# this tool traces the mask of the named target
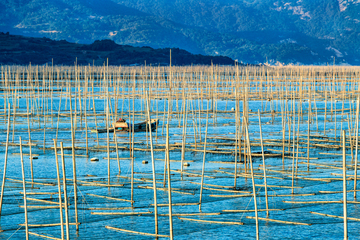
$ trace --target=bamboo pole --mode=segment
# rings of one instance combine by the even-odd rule
[[[296,177],[298,172],[298,167],[299,151],[299,138],[300,124],[300,120],[302,117],[301,109],[302,109],[302,102],[301,98],[299,104],[300,106],[298,108],[298,118],[297,131],[296,138],[297,136],[296,151],[296,162],[295,166],[296,172]]]
[[[72,156],[73,174],[73,178],[74,196],[74,201],[75,217],[76,227],[76,231],[79,231],[78,216],[77,199],[77,183],[76,168],[75,151],[75,135],[73,127],[72,128],[73,132],[72,133]]]
[[[249,161],[251,173],[252,183],[253,193],[254,207],[255,211],[256,227],[256,239],[259,239],[259,231],[258,216],[257,207],[256,192],[254,176],[252,159],[251,154],[250,140],[248,128],[247,118],[245,118],[245,123],[246,129],[245,127],[246,132],[247,146],[249,154]]]
[[[135,234],[141,235],[150,236],[158,238],[160,237],[165,238],[169,238],[169,236],[167,235],[153,234],[141,232],[135,231],[124,229],[117,228],[109,226],[105,226],[105,228],[112,230],[114,230],[124,232]]]
[[[86,151],[86,155],[89,156],[88,141],[88,131],[87,114],[87,106],[86,102],[87,104],[88,94],[88,79],[86,79],[85,82],[84,105],[84,110],[85,126],[85,139]],[[86,73],[85,74],[86,76]]]
[[[183,127],[182,142],[181,159],[181,178],[183,175],[183,166],[185,158],[185,151],[186,141],[187,123],[187,108],[188,104],[187,103],[187,99],[185,99],[185,92],[183,92],[183,99],[182,101],[184,102],[183,107],[184,111],[183,122]]]
[[[71,135],[71,139],[72,147],[71,145],[72,153],[73,175],[74,198],[75,217],[76,225],[76,231],[78,231],[79,230],[78,219],[77,197],[77,187],[76,168],[75,149],[75,142],[76,114],[76,104],[77,106],[76,99],[75,100],[75,115],[74,113],[75,119],[75,123],[73,120],[72,98],[72,95],[71,90],[70,91],[69,94],[70,98],[69,102],[70,108],[70,115]],[[70,88],[71,89],[71,85],[70,84]],[[63,177],[65,176],[63,173]]]
[[[92,215],[136,215],[140,216],[141,215],[152,214],[152,212],[148,211],[146,212],[91,212]]]
[[[148,94],[146,94],[147,106],[148,123],[150,140],[151,153],[152,167],[153,184],[154,198],[154,208],[155,226],[155,233],[157,236],[158,232],[158,221],[157,202],[157,198],[156,183],[156,179],[155,164],[153,147],[152,134],[151,123],[150,110],[150,106]]]
[[[335,108],[335,115],[334,119],[335,121],[334,125],[335,127],[334,132],[334,134],[335,132],[334,137],[335,142],[337,138],[337,101],[336,99],[334,104]]]
[[[285,140],[286,123],[286,116],[283,116],[282,131],[282,167],[283,171],[285,169],[285,165],[284,161],[285,157],[285,142],[286,138]],[[285,100],[284,105],[284,113],[286,110],[287,104],[287,100]]]
[[[62,224],[58,223],[51,223],[49,224],[28,224],[28,226],[33,228],[42,227],[50,227],[59,226]],[[26,224],[19,224],[20,226],[24,226]],[[75,225],[75,223],[70,223],[70,225]],[[32,206],[28,206],[29,209]]]
[[[250,209],[242,210],[230,210],[226,209],[228,210],[222,210],[222,212],[238,213],[243,213],[254,212],[256,211],[252,209],[248,210]],[[272,211],[283,211],[286,209],[258,209],[257,211],[259,212]]]
[[[170,161],[169,138],[169,132],[168,132],[170,117],[170,100],[171,96],[169,92],[168,103],[167,120],[166,128],[167,126],[166,139],[165,155],[164,168],[164,176],[163,187],[165,187],[166,183],[166,173],[168,165],[167,167],[167,161]],[[165,115],[165,107],[164,109],[164,117]],[[164,102],[164,107],[165,105],[165,100]],[[165,116],[164,119],[165,121]],[[164,127],[164,124],[163,125]]]
[[[43,118],[43,125],[44,123],[43,128],[44,132],[43,139],[44,137],[43,146],[43,152],[45,156],[46,139],[46,116],[45,114],[47,113],[44,113]]]
[[[212,216],[221,215],[221,213],[219,212],[217,213],[176,213],[172,215],[174,216]],[[170,214],[159,214],[159,216],[164,216],[166,217]]]
[[[58,238],[52,237],[41,234],[38,234],[33,232],[29,232],[30,235],[38,236],[38,237],[50,239],[57,240],[61,240]]]
[[[64,226],[63,219],[62,202],[61,184],[60,175],[58,159],[57,148],[57,142],[55,138],[54,140],[54,141],[55,159],[56,163],[57,177],[58,190],[59,200],[60,218],[61,228],[61,239],[64,239]]]
[[[268,199],[267,184],[266,167],[264,153],[263,143],[262,132],[261,119],[260,112],[258,109],[259,126],[260,131],[261,145],[262,156],[263,164],[264,183],[265,189],[265,193],[266,209],[268,209]],[[269,217],[269,211],[267,211],[267,217]]]
[[[97,128],[97,121],[96,106],[95,102],[94,87],[94,82],[92,82],[92,90],[93,100],[92,98],[93,102],[92,100],[93,104],[93,108],[94,118],[95,123],[96,135],[97,143],[99,146],[99,140]]]
[[[308,115],[307,128],[308,128],[307,135],[307,164],[308,162],[307,169],[309,172],[310,168],[310,163],[309,165],[310,161],[310,126],[311,110],[311,97],[309,101]]]
[[[169,210],[169,223],[170,239],[172,240],[174,235],[173,233],[173,229],[172,210],[172,204],[171,185],[171,171],[170,166],[169,147],[169,120],[168,118],[166,129],[166,155],[167,157],[165,162],[167,163],[167,167],[168,183],[168,192]]]
[[[16,114],[17,116],[16,111],[17,108],[16,103],[16,89],[15,91],[15,99],[13,99],[13,118],[12,131],[13,129],[12,134],[12,142],[14,142],[15,138],[15,134],[16,118]],[[40,121],[39,119],[39,123],[40,125]]]
[[[235,155],[234,164],[235,171],[234,172],[234,186],[235,190],[237,186],[237,157],[238,153],[237,152],[237,148],[239,144],[239,123],[239,105],[237,93],[236,88],[235,89],[235,127],[235,147],[234,151]],[[241,151],[239,148],[239,156],[241,156]]]
[[[295,129],[296,123],[295,125],[296,119],[296,117],[295,112],[296,114],[295,105],[295,94],[293,94],[293,112],[293,135],[292,157],[292,187],[294,187],[294,181],[295,165]],[[294,188],[292,188],[292,195],[294,192]]]
[[[62,88],[61,90],[59,103],[58,116],[56,130],[56,136],[55,138],[57,141],[58,137],[59,128],[60,118],[61,107],[62,97]]]
[[[22,141],[21,137],[19,137],[20,145],[21,164],[22,177],[23,191],[24,203],[25,219],[26,237],[27,240],[29,239],[28,219],[27,205],[26,188],[25,179],[24,166],[22,150]]]
[[[131,152],[131,191],[131,197],[132,205],[133,207],[134,197],[134,159],[135,161],[134,152],[134,136],[135,128],[134,130],[135,117],[134,113],[135,109],[135,87],[135,75],[134,77],[134,86],[132,92],[133,97],[132,100],[132,112],[131,116],[132,116],[131,132],[131,140],[130,138],[131,146],[130,150]],[[130,105],[129,107],[129,113],[130,111]]]
[[[31,175],[31,179],[32,183],[34,181],[33,170],[33,158],[32,153],[31,138],[30,123],[29,108],[29,104],[27,100],[27,110],[28,118],[27,116],[28,130],[29,146],[29,151],[30,167]]]
[[[326,134],[326,129],[327,115],[327,92],[325,88],[325,103],[324,118],[324,137]]]
[[[0,218],[1,216],[2,207],[4,192],[5,184],[7,168],[7,161],[8,151],[9,141],[10,123],[10,111],[11,113],[10,103],[8,103],[8,114],[7,129],[6,144],[5,149],[4,166],[2,182],[1,190],[0,205]]]
[[[344,224],[344,240],[347,240],[348,238],[348,234],[347,217],[347,199],[346,180],[346,148],[345,143],[346,145],[345,139],[346,137],[345,130],[342,131],[343,141],[343,206]]]
[[[107,148],[107,163],[108,181],[108,185],[110,185],[110,147],[109,124],[109,94],[107,89],[107,93],[106,110],[106,130],[107,138],[106,136]],[[115,128],[114,131],[115,133]]]
[[[317,200],[313,201],[281,201],[285,203],[298,204],[330,204],[339,203],[343,203],[343,201],[337,201],[333,200],[335,201],[320,200]]]
[[[244,223],[240,222],[219,221],[202,220],[200,219],[192,219],[188,218],[178,217],[178,219],[183,220],[199,222],[208,223],[218,224],[233,225],[244,225]]]
[[[120,176],[121,172],[121,168],[119,155],[117,137],[116,133],[116,129],[114,129],[114,133],[113,137],[115,141],[116,157],[116,159],[118,163],[119,172],[118,173]]]
[[[68,207],[67,189],[66,178],[65,164],[64,155],[63,144],[64,143],[60,142],[61,154],[62,167],[63,183],[64,198],[65,214],[66,233],[66,239],[68,240],[70,239],[69,224]]]
[[[358,150],[359,132],[359,112],[360,98],[358,98],[356,108],[356,136],[355,155],[354,172],[354,200],[356,200],[357,180],[357,173],[358,155]]]
[[[32,182],[25,182],[28,183],[40,185],[47,186],[55,186],[55,184],[53,183],[46,183]],[[14,182],[21,182],[23,181],[15,179],[7,178],[5,179],[10,180]]]
[[[208,121],[209,111],[207,111],[206,123],[205,136],[204,144],[203,161],[202,166],[201,183],[200,193],[199,204],[199,211],[201,211],[202,197],[203,188],[204,180],[205,167],[206,153],[207,142],[208,126]]]
[[[119,201],[132,202],[131,200],[124,199],[111,197],[98,195],[94,194],[87,193],[86,195],[95,197],[107,199]]]
[[[345,218],[343,216],[339,216],[327,214],[315,212],[311,212],[309,213],[314,214],[324,216],[343,219]],[[360,220],[359,218],[355,218],[349,217],[346,219],[353,221],[360,221]]]
[[[272,222],[282,223],[286,224],[299,225],[305,225],[309,226],[312,224],[304,223],[296,222],[286,221],[278,220],[274,219],[264,218],[259,217],[258,219],[260,220]],[[247,216],[246,217],[246,218],[253,219],[255,219],[255,217]]]

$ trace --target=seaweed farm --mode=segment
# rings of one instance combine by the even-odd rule
[[[332,66],[282,67],[252,66],[125,67],[103,66],[1,66],[0,81],[0,174],[1,178],[0,221],[0,239],[148,239],[158,238],[183,239],[348,239],[359,238],[360,205],[358,201],[357,192],[360,68]],[[147,124],[137,131],[131,126],[125,132],[112,126],[120,117],[130,124],[158,120],[157,126],[151,128]]]

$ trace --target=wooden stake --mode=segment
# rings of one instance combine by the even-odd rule
[[[30,125],[30,121],[29,108],[29,104],[27,100],[27,112],[28,118],[27,116],[28,129],[29,145],[29,151],[30,167],[31,175],[31,179],[32,183],[34,181],[33,174],[33,167],[32,150],[31,142]]]
[[[22,174],[23,192],[24,202],[25,220],[26,235],[26,239],[28,240],[29,238],[28,221],[27,203],[26,190],[25,178],[24,167],[23,157],[22,150],[22,142],[21,137],[19,137],[20,145],[21,164]]]
[[[72,155],[73,173],[73,177],[74,195],[74,201],[75,215],[76,227],[76,231],[80,230],[79,229],[78,221],[78,217],[77,198],[77,183],[76,168],[75,149],[75,131],[72,120],[71,120],[71,124],[72,144]],[[71,112],[70,117],[72,119],[72,114]]]
[[[166,235],[154,234],[147,233],[134,231],[130,230],[117,228],[108,226],[105,226],[105,228],[118,231],[130,233],[141,235],[151,236],[154,237],[159,238],[159,237],[163,238],[167,238],[170,237]]]
[[[169,122],[167,122],[166,131],[167,131],[166,140],[166,149],[168,158],[167,159],[167,166],[168,184],[168,192],[169,210],[169,219],[170,235],[170,239],[172,240],[173,238],[173,230],[172,211],[172,204],[171,185],[171,176],[170,171],[171,171],[170,167],[169,150]]]
[[[312,224],[305,223],[295,222],[285,221],[273,219],[265,218],[259,218],[261,217],[257,218],[260,220],[272,222],[275,222],[287,224],[300,225],[305,225],[309,226]],[[247,217],[245,218],[254,219],[254,217],[249,216],[245,216]]]
[[[147,107],[148,123],[150,138],[151,155],[152,163],[152,168],[153,182],[154,200],[154,208],[155,226],[155,234],[158,234],[158,225],[157,200],[156,181],[155,163],[154,156],[153,146],[152,135],[151,123],[150,110],[150,106],[149,99],[147,96]]]
[[[344,225],[344,240],[346,240],[348,239],[347,230],[348,232],[347,221],[347,199],[346,180],[346,148],[345,143],[346,145],[345,139],[346,137],[345,130],[342,131],[343,141],[343,207]]]
[[[59,240],[59,238],[52,237],[40,234],[35,233],[33,232],[29,232],[30,235],[38,236],[38,237],[50,239],[57,240]]]
[[[62,167],[63,183],[64,199],[65,213],[66,235],[66,239],[68,240],[70,239],[69,226],[68,206],[67,191],[66,177],[65,164],[64,155],[63,144],[64,143],[60,142],[61,154]]]
[[[249,136],[248,127],[247,117],[245,120],[246,120],[245,127],[246,125],[246,133],[247,145],[249,156],[249,160],[251,173],[253,192],[253,196],[255,213],[256,225],[256,239],[258,240],[259,238],[259,231],[258,216],[257,207],[256,192],[254,176],[253,170],[253,166],[251,154],[250,140]]]
[[[356,114],[356,136],[355,155],[354,172],[354,200],[356,200],[357,178],[357,171],[358,157],[358,153],[359,129],[359,110],[360,100],[359,97],[357,101]]]
[[[6,145],[5,150],[4,165],[3,176],[1,189],[0,206],[0,217],[1,215],[2,205],[4,192],[6,176],[7,166],[7,161],[8,151],[9,141],[10,123],[10,114],[11,112],[10,103],[8,103],[8,113],[7,130]]]
[[[58,190],[59,200],[60,218],[61,228],[61,239],[64,239],[64,226],[63,219],[62,202],[61,184],[60,178],[59,165],[58,161],[57,146],[57,142],[55,138],[54,141],[55,159],[56,163],[57,177]]]
[[[234,163],[235,161],[234,168],[235,168],[234,175],[234,186],[235,190],[237,186],[237,154],[238,156],[237,148],[239,144],[239,124],[240,126],[239,121],[240,120],[239,113],[239,104],[237,92],[235,87],[235,143],[234,150],[235,156]],[[239,156],[241,156],[241,151],[239,148]]]
[[[199,202],[199,211],[201,211],[202,197],[203,188],[204,180],[205,165],[206,153],[207,142],[208,126],[208,121],[209,111],[207,110],[206,126],[205,133],[204,147],[203,158],[202,170],[201,179],[200,197]]]
[[[311,110],[311,100],[309,101],[308,114],[308,120],[307,125],[308,129],[307,134],[307,164],[308,162],[307,166],[307,170],[309,171],[310,161],[310,126]]]
[[[295,93],[293,96],[293,127],[293,147],[292,151],[293,155],[292,160],[292,187],[294,187],[294,180],[295,164],[295,135],[296,117],[295,112],[296,114],[295,107]],[[292,188],[292,194],[294,194],[294,188]]]
[[[181,179],[183,176],[183,166],[185,158],[185,150],[186,140],[187,122],[187,99],[185,99],[185,92],[183,92],[183,97],[182,101],[184,102],[183,105],[184,116],[183,117],[183,128],[182,141],[181,158]]]
[[[268,204],[268,200],[267,183],[266,168],[264,152],[263,143],[262,132],[261,121],[260,112],[258,109],[259,125],[260,132],[261,146],[262,155],[263,165],[264,181],[265,191],[266,209],[269,209]],[[267,211],[267,217],[269,217],[269,211]]]

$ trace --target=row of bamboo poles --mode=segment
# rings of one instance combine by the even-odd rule
[[[13,184],[22,182],[26,233],[46,238],[58,238],[29,231],[29,227],[44,227],[61,226],[61,239],[70,239],[70,226],[74,225],[77,232],[81,231],[78,208],[78,194],[90,186],[95,189],[96,194],[88,193],[86,198],[105,199],[109,201],[130,203],[128,207],[90,207],[86,209],[96,216],[136,216],[154,215],[154,233],[138,231],[106,225],[107,229],[150,236],[174,238],[173,216],[178,216],[178,220],[217,224],[244,225],[242,221],[218,220],[213,216],[247,212],[256,214],[245,218],[255,219],[256,227],[254,233],[260,238],[259,221],[298,225],[312,225],[301,222],[269,218],[271,211],[280,212],[284,209],[272,209],[268,206],[281,202],[286,204],[343,204],[343,216],[312,212],[312,214],[344,219],[344,238],[347,238],[347,220],[358,221],[359,219],[347,216],[347,204],[356,204],[359,103],[359,68],[353,67],[235,67],[210,66],[172,67],[153,67],[35,66],[1,66],[0,83],[3,112],[0,116],[6,127],[1,141],[5,146],[5,153],[0,204],[1,215],[6,184]],[[319,200],[309,201],[282,201],[278,198],[290,196],[299,198],[316,195],[302,190],[312,186],[309,182],[326,183],[343,181],[343,199],[332,201]],[[160,119],[161,123],[153,134],[151,130],[139,139],[133,128],[127,135],[111,132],[111,125],[120,117],[135,122],[153,118]],[[105,157],[107,173],[106,179],[91,178],[87,180],[77,179],[79,159],[97,155]],[[32,207],[45,211],[55,208],[60,209],[60,222],[38,225],[28,223],[28,200],[48,205]],[[27,178],[22,163],[22,178],[7,178],[9,146],[15,155],[20,147],[20,159],[23,164],[23,147],[31,160]],[[42,155],[56,163],[56,183],[48,183],[53,176],[47,176],[48,180],[37,181],[33,160]],[[254,209],[219,209],[207,211],[208,198],[223,199],[245,199],[247,203],[253,202]],[[148,151],[151,155],[151,178],[135,178],[136,158],[142,158]],[[143,212],[137,211],[136,188],[153,190],[152,205],[145,207]],[[97,194],[104,188],[124,189],[130,188],[129,199]],[[198,212],[174,213],[173,206],[198,206]],[[192,170],[183,166],[191,162],[188,154],[202,154],[194,163],[199,162],[199,168]],[[168,216],[168,234],[159,233],[159,218],[163,216]],[[67,178],[65,151],[71,151],[72,178]],[[57,195],[58,202],[28,197],[29,193],[38,196]],[[353,180],[353,201],[347,201],[347,184]],[[36,185],[51,189],[57,187],[57,191],[50,192],[36,191]],[[158,203],[158,191],[164,191],[169,194]],[[267,194],[270,189],[286,190],[283,194]],[[232,180],[231,186],[217,183],[219,179]],[[180,182],[190,183],[192,191],[182,188]],[[110,169],[112,159],[117,161],[118,170]],[[251,187],[242,190],[247,179],[251,179]],[[315,193],[322,195],[339,192],[326,190]],[[168,207],[168,214],[159,213],[158,208]],[[265,206],[258,208],[258,201],[265,197]],[[180,169],[171,169],[170,162],[180,165]],[[320,169],[327,177],[315,177]],[[164,163],[162,169],[157,157],[162,156]],[[128,152],[128,157],[119,157],[121,151]],[[183,196],[190,196],[190,202],[182,201]],[[99,133],[97,128],[105,128],[107,133]],[[70,195],[66,187],[71,184],[73,188]],[[266,212],[266,218],[259,217],[260,212]],[[261,163],[254,163],[252,158],[259,158]],[[178,194],[177,203],[173,201],[174,194]],[[124,161],[130,162],[124,171]],[[352,162],[345,162],[348,154]],[[131,208],[131,212],[117,211]],[[99,212],[94,210],[111,210],[108,212]],[[353,171],[353,175],[347,176],[348,171]],[[73,223],[68,219],[73,215]],[[343,177],[328,177],[332,175]],[[214,192],[223,194],[208,194]]]

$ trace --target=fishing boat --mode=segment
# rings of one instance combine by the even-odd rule
[[[109,132],[120,131],[132,131],[132,127],[134,130],[134,132],[142,132],[149,131],[149,120],[144,121],[139,123],[131,124],[132,123],[127,123],[125,119],[120,118],[114,123],[112,128],[106,129],[100,129],[94,130],[94,132],[103,133],[107,132],[109,129]],[[151,131],[157,130],[156,129],[159,123],[159,119],[151,119],[150,122],[151,127]]]
[[[115,124],[113,124],[113,128],[118,131],[132,131],[134,129],[133,131],[135,132],[145,131],[149,131],[149,120],[144,121],[139,123],[131,124],[132,123],[127,123],[127,121],[121,118],[117,120]],[[158,125],[159,121],[159,119],[152,119],[150,120],[151,130],[154,131]]]

